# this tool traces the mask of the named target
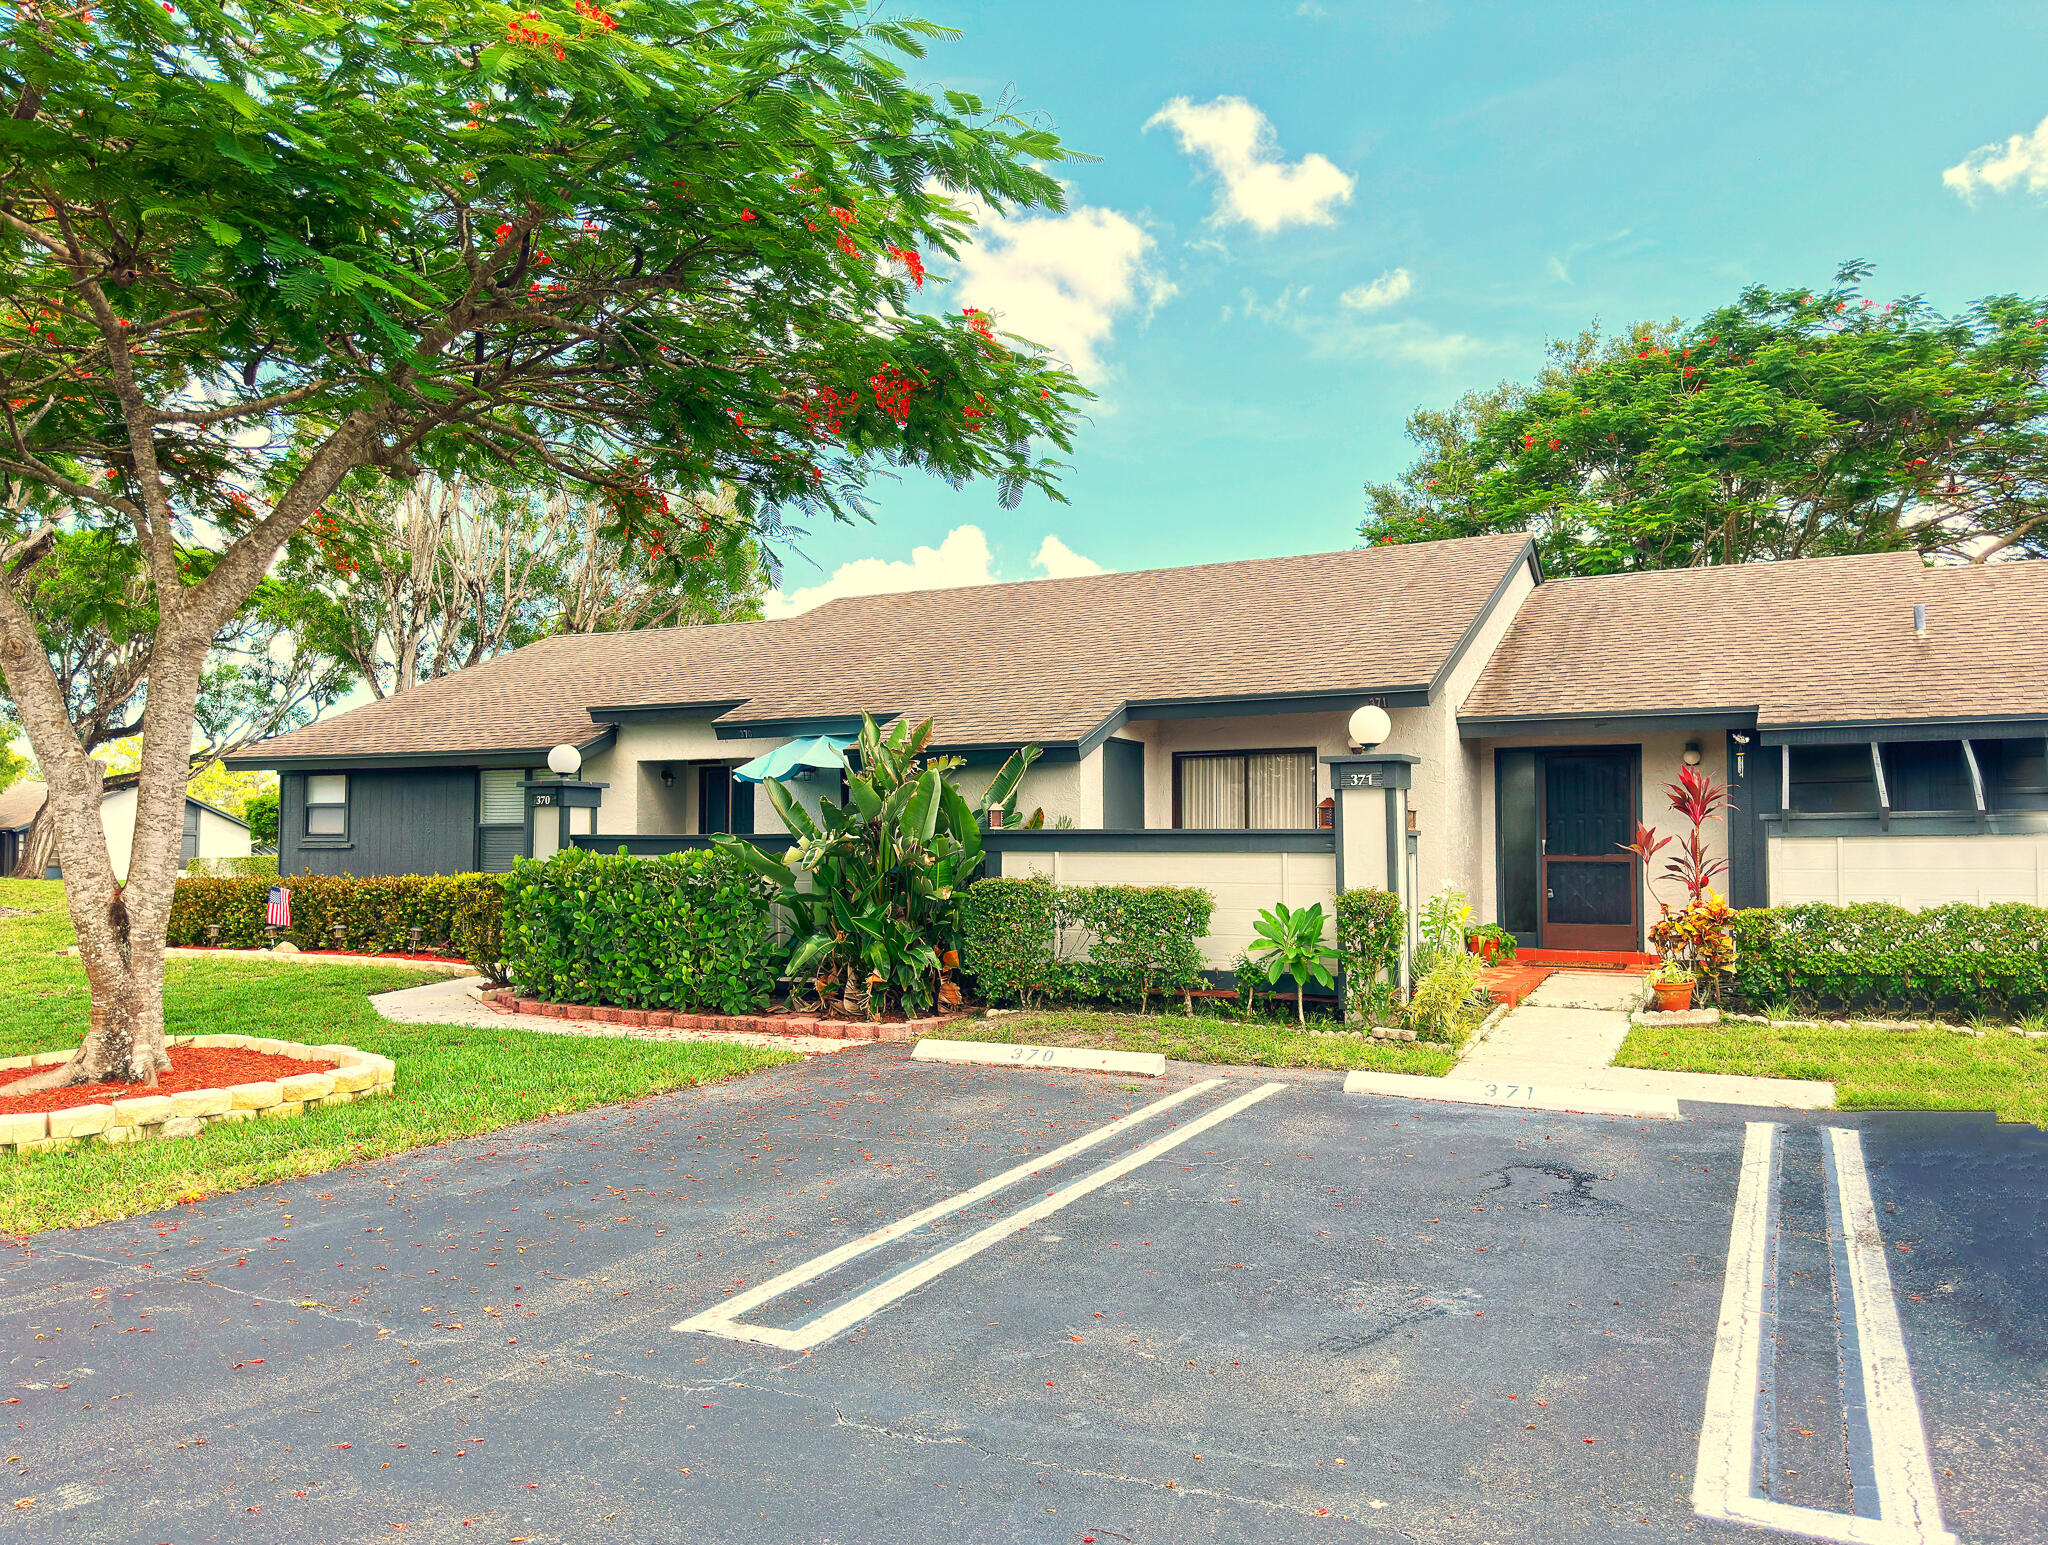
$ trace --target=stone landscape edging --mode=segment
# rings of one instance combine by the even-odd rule
[[[897,1022],[875,1022],[792,1015],[734,1015],[631,1009],[602,1005],[555,1003],[537,999],[511,988],[485,990],[480,999],[492,1011],[505,1014],[516,1013],[637,1028],[682,1029],[908,1043],[968,1016],[961,1014],[937,1016]]]
[[[167,1037],[167,1047],[224,1048],[261,1052],[299,1060],[338,1063],[333,1071],[310,1072],[216,1088],[136,1095],[48,1112],[0,1112],[0,1151],[28,1152],[67,1147],[90,1139],[115,1144],[150,1138],[169,1139],[194,1136],[209,1124],[302,1115],[308,1108],[348,1103],[362,1097],[392,1093],[395,1086],[395,1061],[341,1044],[308,1045],[261,1037],[220,1034]],[[74,1052],[62,1050],[0,1060],[0,1073],[67,1062]]]

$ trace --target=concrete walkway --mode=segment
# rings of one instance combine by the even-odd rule
[[[659,1041],[724,1041],[798,1052],[807,1056],[836,1052],[874,1043],[807,1036],[622,1026],[514,1013],[498,1013],[482,1005],[479,996],[487,984],[482,976],[466,976],[373,996],[368,1001],[378,1014],[393,1022],[511,1028],[558,1035],[631,1038]]]
[[[1827,1082],[1718,1075],[1615,1067],[1611,1065],[1645,996],[1642,976],[1627,973],[1559,971],[1543,982],[1462,1060],[1451,1076],[1458,1080],[1584,1090],[1649,1097],[1795,1109],[1833,1109],[1835,1088]]]

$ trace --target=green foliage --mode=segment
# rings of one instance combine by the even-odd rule
[[[500,875],[354,877],[301,875],[283,882],[291,893],[292,925],[279,936],[304,950],[334,950],[362,954],[413,951],[413,930],[418,927],[421,951],[462,958],[496,975],[504,958],[504,884]],[[271,878],[186,877],[176,882],[166,941],[172,946],[258,947],[272,942],[264,918]],[[208,937],[209,925],[218,925],[218,938]]]
[[[1336,938],[1346,975],[1347,1017],[1383,1018],[1390,1009],[1399,973],[1399,959],[1405,932],[1405,921],[1398,896],[1388,891],[1360,888],[1343,890],[1336,899]]]
[[[1204,986],[1203,959],[1198,942],[1207,932],[1215,901],[1209,892],[1198,888],[1109,885],[1059,888],[1059,926],[1086,933],[1084,956],[1064,963],[1064,975],[1072,990],[1085,997],[1115,1002],[1136,999],[1142,1013],[1153,994],[1169,994]]]
[[[1695,322],[1636,327],[1613,339],[1591,331],[1557,345],[1533,384],[1511,383],[1411,417],[1408,431],[1424,451],[1397,483],[1374,485],[1361,534],[1368,542],[1411,542],[1506,531],[1535,533],[1548,574],[1586,574],[1905,549],[1965,558],[2004,548],[2041,557],[2048,549],[2048,334],[2042,301],[1997,295],[1950,319],[1913,297],[1878,307],[1858,291],[1869,267],[1851,263],[1826,290],[1753,288]]]
[[[1198,988],[1205,983],[1199,940],[1207,931],[1214,903],[1208,892],[1199,889],[1135,886],[1056,886],[1044,878],[986,878],[969,885],[962,899],[963,963],[987,1001],[1031,1003],[1058,996],[1137,1002],[1144,1008],[1152,997]],[[1063,934],[1071,942],[1084,942],[1077,958],[1063,958],[1060,947]]]
[[[1305,908],[1293,909],[1283,902],[1261,913],[1253,928],[1258,940],[1252,952],[1262,962],[1269,982],[1277,984],[1283,975],[1293,977],[1298,1022],[1305,1022],[1305,988],[1311,979],[1326,987],[1335,986],[1331,966],[1338,958],[1338,952],[1324,941],[1328,921],[1319,902]]]
[[[1052,166],[1067,155],[1050,130],[966,93],[919,90],[904,72],[945,29],[838,0],[638,0],[609,18],[564,7],[507,28],[516,11],[436,0],[323,0],[240,8],[111,0],[0,30],[0,66],[15,120],[0,144],[0,180],[19,206],[0,267],[0,308],[39,325],[0,338],[0,397],[29,400],[15,472],[112,532],[141,479],[157,480],[186,517],[239,535],[265,501],[229,497],[237,423],[278,426],[278,477],[325,499],[334,473],[410,459],[439,469],[498,457],[608,491],[618,534],[659,539],[678,579],[700,534],[663,497],[732,485],[749,522],[783,506],[851,516],[873,462],[997,480],[1006,500],[1053,479],[1031,442],[1065,443],[1067,417],[1086,392],[1032,349],[1006,346],[985,319],[913,304],[913,287],[966,241],[973,200],[1011,211],[1062,203]],[[155,405],[203,389],[210,417],[166,426],[145,473],[118,394],[131,366],[136,392]]]
[[[1498,962],[1511,962],[1516,958],[1518,946],[1515,937],[1508,929],[1496,924],[1485,924],[1472,927],[1468,934],[1468,942],[1492,942],[1496,947],[1494,959]]]
[[[1455,1043],[1463,1037],[1463,1020],[1469,1003],[1481,991],[1482,960],[1463,951],[1441,952],[1433,964],[1417,983],[1409,1005],[1409,1023],[1420,1039]]]
[[[874,1017],[899,1006],[907,1014],[957,1006],[961,931],[958,897],[984,862],[982,831],[994,804],[1010,797],[1040,749],[1026,746],[1005,761],[977,807],[971,807],[948,775],[964,762],[958,757],[925,758],[933,724],[896,722],[886,734],[864,713],[857,769],[848,770],[846,806],[822,800],[816,821],[777,779],[765,784],[771,803],[797,840],[786,860],[739,839],[720,840],[775,888],[777,901],[794,925],[787,970],[793,984],[810,984],[821,1004]]]
[[[1939,1012],[1947,1015],[2013,1017],[2048,1010],[2048,909],[2020,904],[1953,904],[1915,912],[1884,903],[1837,906],[1817,904],[1736,912],[1731,929],[1736,955],[1728,991],[1741,1004],[1759,1006],[1779,1000],[1840,1012]]]
[[[764,1008],[775,985],[777,953],[769,889],[730,849],[718,847],[644,858],[569,849],[542,861],[518,860],[505,886],[505,946],[510,980],[549,1001],[738,1014]]]
[[[279,846],[280,792],[274,787],[251,796],[244,805],[243,818],[250,825],[252,844],[275,849]]]
[[[1422,905],[1418,918],[1419,941],[1412,967],[1412,975],[1419,980],[1445,959],[1467,955],[1467,939],[1473,926],[1474,912],[1463,892],[1453,887],[1447,887]]]
[[[1028,1008],[1055,995],[1058,976],[1056,958],[1058,893],[1050,880],[1034,876],[1022,878],[985,877],[974,881],[962,895],[960,910],[960,946],[963,969],[972,977],[982,997],[992,1003],[1018,1003]]]
[[[278,874],[278,860],[275,855],[253,854],[252,855],[191,859],[184,867],[184,874],[193,877],[264,878],[275,879]]]

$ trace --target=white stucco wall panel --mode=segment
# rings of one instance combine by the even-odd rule
[[[1889,902],[1916,909],[1954,902],[1981,904],[2012,902],[2048,905],[2048,834],[1894,835],[1775,837],[1768,842],[1771,904]]]
[[[1004,854],[1003,875],[1042,874],[1063,885],[1167,885],[1207,889],[1216,901],[1209,934],[1200,941],[1206,964],[1213,969],[1226,969],[1237,954],[1253,945],[1258,914],[1282,901],[1295,908],[1321,902],[1327,915],[1334,913],[1335,857],[1327,853],[1263,853],[1099,852],[1062,850],[1049,853]]]
[[[198,858],[215,858],[246,857],[252,852],[252,838],[248,828],[205,807],[200,807],[198,837]]]

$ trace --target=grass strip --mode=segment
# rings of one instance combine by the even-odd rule
[[[1428,1042],[1387,1044],[1357,1033],[1313,1034],[1276,1022],[1167,1014],[1138,1015],[1062,1009],[1025,1012],[950,1026],[943,1038],[1005,1044],[1034,1044],[1164,1054],[1169,1060],[1248,1066],[1359,1069],[1443,1077],[1456,1060],[1450,1047]]]
[[[1941,1029],[1892,1029],[1854,1023],[1806,1026],[1729,1023],[1711,1026],[1633,1026],[1615,1058],[1616,1065],[1635,1068],[1829,1081],[1835,1084],[1839,1109],[1991,1110],[2003,1119],[2048,1127],[2048,1039],[1998,1029],[1971,1036]]]
[[[476,1136],[508,1125],[704,1083],[797,1059],[794,1053],[723,1042],[663,1042],[546,1034],[494,1027],[394,1024],[375,1014],[368,996],[432,979],[418,970],[372,966],[186,959],[167,963],[166,1016],[169,1034],[257,1034],[316,1044],[338,1042],[391,1057],[399,1065],[396,1095],[307,1112],[299,1118],[214,1125],[190,1139],[0,1155],[0,1231],[23,1234],[137,1215],[188,1199],[319,1172],[429,1144]],[[0,881],[0,908],[26,909],[29,917],[0,918],[0,1057],[75,1046],[87,1025],[88,992],[78,960],[63,953],[73,938],[59,883]]]

